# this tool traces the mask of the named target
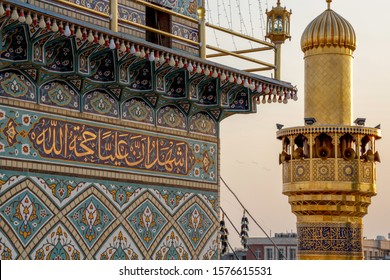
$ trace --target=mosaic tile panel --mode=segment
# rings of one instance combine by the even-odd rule
[[[359,225],[345,224],[325,223],[323,224],[298,224],[297,228],[298,230],[298,249],[300,254],[321,254],[348,255],[361,254],[362,248],[362,227]]]
[[[197,8],[201,6],[202,6],[202,0],[151,0],[151,2],[170,8],[174,11],[181,14],[189,16],[195,18],[197,18]]]
[[[142,99],[140,98],[133,98],[123,103],[122,108],[122,119],[149,124],[154,124],[154,112],[153,108]]]
[[[84,95],[83,100],[84,107],[83,108],[84,112],[93,113],[95,114],[118,118],[119,114],[119,106],[117,101],[107,93],[103,91],[94,91]]]
[[[45,84],[40,88],[40,93],[39,100],[40,104],[42,104],[59,107],[80,111],[80,102],[78,93],[71,87],[67,83],[60,81],[52,81]]]
[[[52,228],[46,235],[42,240],[30,254],[30,258],[36,260],[81,260],[85,258],[83,251],[77,244],[72,236],[67,229],[67,227],[60,223]]]
[[[211,209],[213,214],[214,214],[218,213],[219,209],[218,200],[218,195],[215,193],[210,193],[208,194],[199,194],[199,195],[202,199],[205,204]],[[218,218],[218,216],[215,217]]]
[[[129,88],[133,90],[144,91],[148,91],[152,90],[153,80],[151,65],[150,61],[145,62],[147,63],[142,62],[132,67],[131,68],[129,72],[130,80],[130,84]]]
[[[360,180],[365,183],[372,183],[373,181],[373,175],[375,171],[373,170],[373,166],[374,164],[370,162],[361,162],[360,164],[361,172],[362,176],[360,176]]]
[[[0,215],[11,227],[17,237],[24,245],[28,244],[37,232],[53,217],[53,213],[48,208],[34,193],[27,189],[4,202],[0,208]]]
[[[18,258],[19,254],[17,250],[15,248],[13,244],[4,233],[2,229],[2,227],[0,227],[0,260],[14,260]],[[1,222],[1,218],[0,220]]]
[[[47,194],[55,205],[60,209],[61,209],[71,201],[88,187],[92,184],[88,183],[82,182],[74,178],[53,176],[41,174],[37,174],[37,176],[31,176],[30,178],[33,183],[37,186],[41,188],[41,190]]]
[[[168,74],[165,78],[165,89],[163,95],[170,98],[182,98],[186,97],[187,93],[186,92],[187,85],[186,84],[186,74],[184,70],[182,70],[172,74]]]
[[[335,179],[335,160],[325,161],[321,159],[314,159],[313,162],[313,176],[315,181],[334,181]]]
[[[173,214],[193,196],[194,194],[190,192],[188,192],[165,189],[161,190],[156,189],[152,190],[151,191],[160,202],[164,205],[166,210],[172,214]]]
[[[291,181],[291,162],[285,162],[282,164],[283,168],[283,183],[290,183]]]
[[[199,259],[204,260],[217,260],[219,259],[218,250],[218,235],[216,231],[208,241],[204,247],[200,254]]]
[[[157,113],[157,125],[159,126],[177,129],[182,130],[186,130],[187,128],[186,120],[186,116],[175,106],[168,105],[159,109]]]
[[[46,46],[45,49],[46,68],[52,71],[64,73],[62,72],[70,72],[74,71],[74,51],[72,43],[70,39],[66,39],[59,42],[55,42]]]
[[[194,41],[194,42],[198,42],[199,39],[198,34],[198,30],[193,28],[188,27],[188,26],[177,23],[173,23],[172,26],[172,33],[177,36]]]
[[[293,182],[299,182],[306,181],[310,181],[310,162],[307,160],[295,160],[292,162],[293,174]]]
[[[239,110],[249,110],[250,106],[249,94],[248,90],[244,90],[246,91],[243,91],[236,93],[229,98],[230,100],[229,105],[230,103],[230,109]]]
[[[69,2],[79,5],[83,6],[92,10],[93,10],[107,14],[110,14],[110,1],[108,0],[66,0]]]
[[[187,236],[191,243],[194,248],[198,246],[204,236],[208,231],[212,225],[212,222],[206,213],[202,209],[198,204],[194,204],[186,210],[183,214],[179,219],[179,224]]]
[[[16,98],[27,101],[36,101],[36,94],[35,85],[24,75],[20,71],[16,70],[4,70],[0,72],[0,96]]]
[[[200,112],[190,117],[189,122],[189,128],[190,132],[198,133],[206,135],[217,136],[217,123],[206,113],[202,113]]]
[[[157,248],[154,254],[154,259],[159,260],[188,260],[192,259],[192,257],[185,244],[186,244],[182,239],[175,229],[171,229]]]
[[[99,82],[114,82],[116,78],[115,63],[114,53],[111,51],[106,51],[103,53],[98,53],[92,56],[90,65],[91,69],[91,74],[90,79]]]
[[[214,259],[217,253],[216,239],[218,226],[218,217],[217,192],[211,192],[173,187],[142,185],[137,183],[87,179],[29,172],[0,171],[3,188],[0,199],[7,201],[0,209],[0,221],[5,224],[0,230],[0,248],[2,258],[8,258],[53,259],[151,259]],[[22,224],[17,211],[26,213],[27,226],[36,228],[25,241],[20,236],[24,233],[18,225]]]
[[[357,161],[352,161],[338,160],[338,177],[339,181],[350,181],[354,182],[358,181],[359,173]]]
[[[135,9],[131,7],[126,6],[119,4],[118,7],[119,18],[122,19],[127,20],[140,24],[145,25],[146,23],[145,17],[145,13],[139,10]]]
[[[95,188],[99,194],[105,196],[112,206],[116,208],[121,214],[144,193],[147,191],[156,198],[164,209],[168,212],[173,215],[194,196],[198,196],[209,208],[213,214],[217,213],[219,208],[218,203],[218,196],[216,192],[206,192],[170,187],[162,187],[151,185],[146,186],[138,183],[126,183],[113,181],[85,179],[76,177],[62,176],[47,174],[43,174],[30,172],[24,175],[13,175],[14,171],[0,171],[1,195],[27,179],[34,183],[50,200],[58,209],[63,209],[79,196],[89,189]]]
[[[199,102],[203,105],[214,105],[218,103],[218,97],[216,91],[217,85],[217,81],[218,80],[214,79],[211,81],[209,81],[205,83],[201,83],[199,86]]]
[[[22,61],[26,61],[28,57],[27,44],[25,29],[21,26],[19,26],[7,32],[4,28],[1,32],[1,39],[2,47],[0,53],[0,58],[5,60]]]
[[[130,235],[123,226],[119,226],[116,230],[112,232],[94,258],[98,260],[142,260],[143,258],[142,254],[138,248]]]
[[[6,191],[14,186],[18,184],[22,181],[25,180],[26,176],[20,175],[13,175],[13,173],[3,173],[3,171],[1,171],[0,174],[0,195],[1,195]]]
[[[162,229],[168,222],[164,216],[156,207],[150,200],[147,200],[131,213],[127,220],[131,226],[140,238],[140,239],[147,250],[151,245]]]
[[[109,169],[115,166],[117,170],[149,174],[157,174],[168,177],[185,178],[192,180],[216,183],[217,165],[217,144],[209,142],[170,136],[164,137],[133,129],[118,128],[90,122],[86,123],[71,118],[55,117],[51,115],[24,110],[18,110],[5,106],[1,109],[0,132],[0,157],[49,162],[55,162],[75,166],[87,166],[100,169],[105,168]]]
[[[66,216],[79,233],[82,238],[89,248],[91,248],[109,226],[115,219],[109,209],[100,202],[98,198],[93,195],[82,202],[71,212]]]

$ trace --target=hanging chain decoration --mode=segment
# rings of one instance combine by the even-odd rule
[[[249,16],[251,27],[251,36],[254,37],[255,37],[254,32],[254,27],[252,17],[252,7],[251,0],[248,0],[248,4]]]
[[[229,29],[232,30],[232,18],[231,13],[232,15],[231,8],[231,4],[229,0],[229,7],[230,17],[228,17],[228,13],[226,8],[225,1],[222,1],[222,4],[224,9],[225,15],[228,25]],[[232,40],[235,50],[237,50],[237,46],[235,40],[235,38],[232,34]]]
[[[262,33],[262,37],[263,39],[266,33],[266,27],[264,15],[264,12],[263,12],[261,0],[258,0],[259,10],[260,20],[259,20],[261,35]],[[267,4],[268,6],[268,1]]]
[[[243,216],[241,222],[241,230],[240,234],[241,238],[241,243],[244,249],[247,249],[248,247],[248,240],[249,234],[248,236],[249,227],[249,223],[248,219],[245,215],[246,211],[244,210]]]
[[[249,35],[249,33],[246,26],[242,13],[241,8],[240,1],[236,0],[236,6],[239,14],[240,22],[240,33],[243,34]],[[251,48],[253,48],[252,43],[249,39],[248,42]]]
[[[207,1],[207,11],[208,21],[212,23],[213,25],[214,23],[211,10],[209,5],[209,1]],[[216,43],[219,49],[220,46],[218,37],[215,29],[213,29],[214,37],[215,37]],[[218,14],[219,14],[219,7],[218,9]],[[218,19],[219,19],[219,15],[218,15]]]
[[[220,232],[221,250],[221,255],[225,255],[227,253],[228,249],[228,231],[225,225],[224,217],[224,213],[222,213],[222,218],[220,222]]]

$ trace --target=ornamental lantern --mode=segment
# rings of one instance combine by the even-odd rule
[[[275,73],[275,78],[280,80],[281,66],[281,46],[285,41],[287,39],[291,39],[290,32],[290,17],[293,11],[287,11],[285,7],[281,7],[280,0],[277,1],[277,6],[273,7],[271,11],[266,10],[267,20],[267,32],[265,37],[271,40],[271,42],[275,44],[275,64],[276,68]]]

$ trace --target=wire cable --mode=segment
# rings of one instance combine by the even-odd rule
[[[274,246],[277,250],[279,254],[279,256],[282,256],[284,260],[285,259],[286,259],[284,252],[283,254],[282,252],[271,238],[261,226],[251,214],[245,207],[242,203],[237,196],[227,184],[221,176],[220,177],[221,181],[223,182],[226,187],[233,195],[237,200],[241,206],[246,212],[249,216],[262,231]]]
[[[232,226],[239,236],[240,236],[240,233],[239,232],[230,219],[226,213],[222,208],[221,206],[220,208],[222,212],[223,212],[225,216]],[[258,259],[250,247],[248,245],[248,249],[255,257],[257,261]]]

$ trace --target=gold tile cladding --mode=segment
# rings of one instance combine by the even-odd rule
[[[328,53],[320,52],[319,53],[306,55],[305,60],[305,95],[304,102],[305,112],[304,114],[305,118],[316,118],[316,124],[337,124],[350,125],[352,122],[352,102],[351,98],[352,84],[352,56],[341,52],[338,53],[333,51]]]

